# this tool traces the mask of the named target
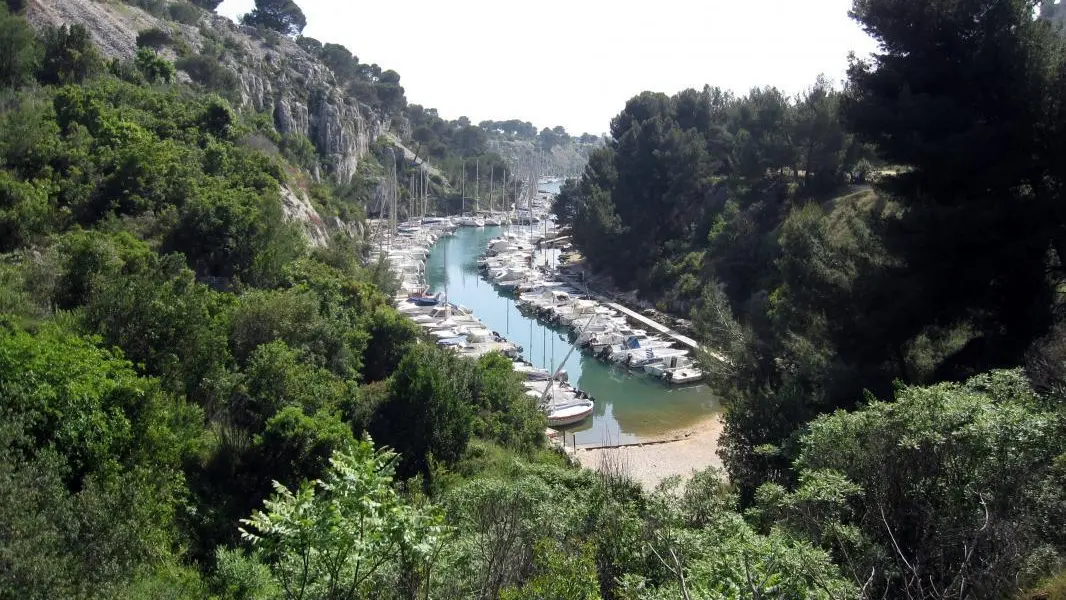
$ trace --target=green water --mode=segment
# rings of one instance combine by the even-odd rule
[[[593,417],[566,430],[575,434],[576,444],[628,443],[654,438],[668,431],[694,424],[719,410],[719,405],[707,386],[668,387],[648,377],[632,374],[622,368],[604,363],[575,349],[565,366],[571,382],[592,396],[596,403]],[[446,290],[450,301],[468,307],[489,327],[524,348],[523,355],[538,367],[550,369],[557,366],[571,348],[565,329],[550,328],[520,314],[512,298],[502,294],[480,277],[476,262],[490,239],[500,235],[502,228],[460,228],[454,236],[440,239],[427,260],[426,275],[433,292]]]

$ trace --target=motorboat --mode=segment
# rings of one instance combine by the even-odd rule
[[[650,375],[655,377],[664,378],[670,372],[674,370],[693,367],[693,361],[687,356],[683,355],[667,357],[659,362],[649,363],[642,366],[643,370]]]
[[[409,297],[407,301],[414,304],[417,306],[436,306],[445,298],[443,293],[439,292],[437,294],[431,295],[425,294]]]
[[[570,325],[575,322],[598,318],[608,318],[617,314],[614,310],[608,307],[604,306],[593,300],[581,300],[579,299],[567,305],[555,307],[555,318],[560,322],[566,325]]]
[[[673,370],[666,373],[663,379],[666,383],[678,385],[698,382],[704,379],[704,374],[700,369],[693,367],[687,367],[679,369]]]
[[[524,280],[528,280],[530,273],[528,269],[519,267],[510,267],[495,270],[490,272],[490,276],[493,282]]]
[[[574,343],[581,347],[590,347],[600,344],[609,346],[623,343],[630,334],[625,333],[625,323],[623,318],[606,315],[597,315],[585,324],[575,338]]]
[[[536,311],[544,311],[559,305],[569,304],[572,299],[569,293],[565,291],[556,289],[546,289],[539,293],[534,293],[522,294],[519,299],[520,303],[524,306]]]
[[[536,280],[527,282],[523,285],[516,287],[516,291],[522,294],[536,294],[541,293],[546,290],[556,289],[565,285],[563,282],[543,280]]]
[[[629,350],[623,353],[620,360],[617,353],[612,355],[611,360],[616,363],[622,364],[630,368],[637,369],[642,369],[645,365],[657,362],[661,362],[666,359],[677,356],[688,356],[688,350],[665,347],[655,347],[651,348],[642,348],[634,350]]]

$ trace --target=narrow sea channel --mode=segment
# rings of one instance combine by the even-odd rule
[[[707,385],[670,388],[648,377],[633,374],[575,350],[564,367],[572,383],[592,396],[596,403],[594,417],[565,430],[575,435],[577,445],[589,445],[629,443],[657,438],[670,431],[696,424],[721,409]],[[431,251],[426,267],[426,278],[433,292],[446,291],[450,301],[468,307],[489,327],[524,348],[523,355],[537,367],[549,369],[556,367],[570,349],[566,330],[550,328],[519,313],[513,298],[502,294],[480,277],[476,262],[490,239],[499,236],[504,227],[460,228],[455,236],[442,238]]]

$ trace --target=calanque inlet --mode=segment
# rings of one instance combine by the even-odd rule
[[[605,5],[352,4],[331,0],[7,0],[0,5],[0,598],[289,600],[859,598],[1044,600],[1066,598],[1066,331],[1063,295],[1066,258],[1066,8],[1049,0],[836,0],[814,3],[666,2],[640,7]]]

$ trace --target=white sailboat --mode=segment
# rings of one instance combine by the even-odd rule
[[[563,367],[576,346],[571,345],[570,349],[554,372],[550,385],[546,385],[543,393],[540,398],[541,404],[545,406],[546,415],[549,426],[560,426],[573,424],[583,421],[594,413],[595,402],[582,392],[575,391],[571,394],[563,394],[556,391],[558,389],[554,381],[559,375]]]

